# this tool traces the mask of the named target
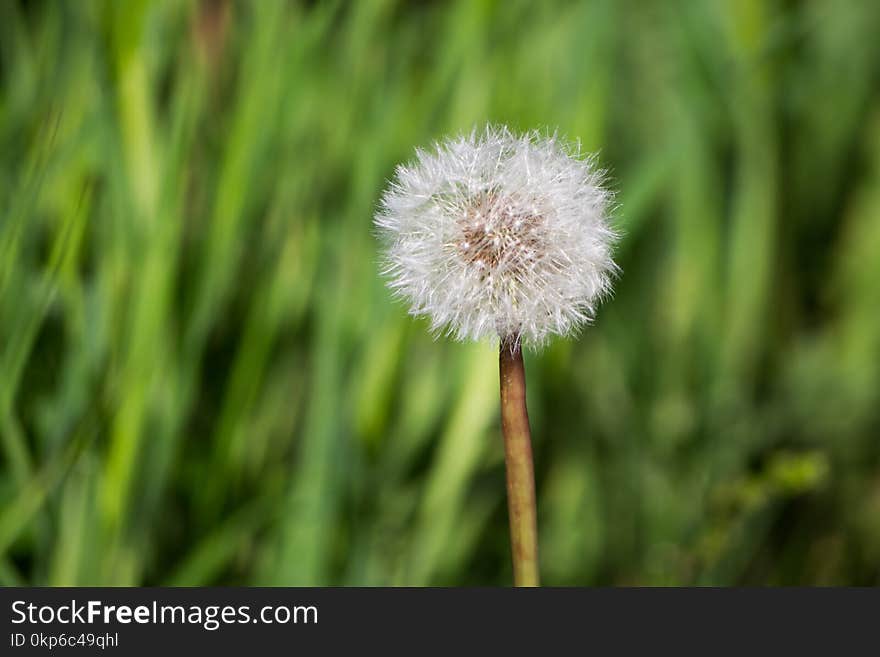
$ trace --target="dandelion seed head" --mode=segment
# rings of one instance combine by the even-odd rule
[[[399,166],[381,201],[374,220],[384,245],[384,273],[393,292],[409,303],[411,314],[430,318],[432,330],[462,340],[496,337],[534,345],[544,344],[551,335],[569,335],[593,319],[598,302],[609,293],[616,268],[611,255],[616,236],[608,220],[611,193],[603,187],[603,173],[595,167],[594,158],[581,156],[578,146],[570,146],[555,136],[532,132],[517,136],[505,127],[490,127],[437,143],[431,151],[417,149],[414,162]]]

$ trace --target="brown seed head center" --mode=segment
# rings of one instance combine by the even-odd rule
[[[538,245],[538,228],[544,219],[534,208],[526,208],[512,199],[495,192],[485,192],[473,198],[460,219],[461,238],[457,245],[460,256],[468,263],[484,271],[486,276],[502,267],[516,269],[524,267],[535,259]]]

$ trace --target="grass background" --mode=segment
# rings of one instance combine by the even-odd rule
[[[0,16],[0,584],[491,585],[511,582],[494,348],[435,341],[390,298],[378,275],[370,215],[395,164],[435,138],[495,120],[519,129],[555,127],[601,157],[618,192],[622,276],[593,329],[526,358],[537,467],[542,567],[546,584],[879,584],[880,580],[880,91],[880,4],[867,0],[715,1],[203,2],[1,2]]]

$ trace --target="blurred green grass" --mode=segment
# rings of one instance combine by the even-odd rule
[[[0,10],[0,583],[57,585],[208,584],[321,585],[505,584],[511,582],[493,346],[437,342],[388,295],[378,275],[371,216],[384,182],[413,147],[490,120],[518,128],[555,127],[599,155],[617,189],[623,275],[594,328],[527,358],[536,455],[543,571],[546,584],[880,584],[880,158],[880,4],[859,0],[792,2],[589,1],[329,2],[2,2]]]

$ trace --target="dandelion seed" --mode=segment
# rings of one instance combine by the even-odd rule
[[[430,317],[432,330],[463,340],[495,337],[542,346],[551,335],[569,335],[593,319],[598,302],[610,292],[615,267],[611,255],[616,236],[607,219],[611,195],[602,185],[603,173],[594,166],[594,159],[581,157],[578,150],[561,142],[555,135],[541,136],[537,131],[517,136],[504,127],[487,129],[438,143],[432,152],[418,150],[415,162],[398,167],[395,178],[383,196],[375,221],[385,244],[385,274],[394,293],[408,302],[413,315]]]

